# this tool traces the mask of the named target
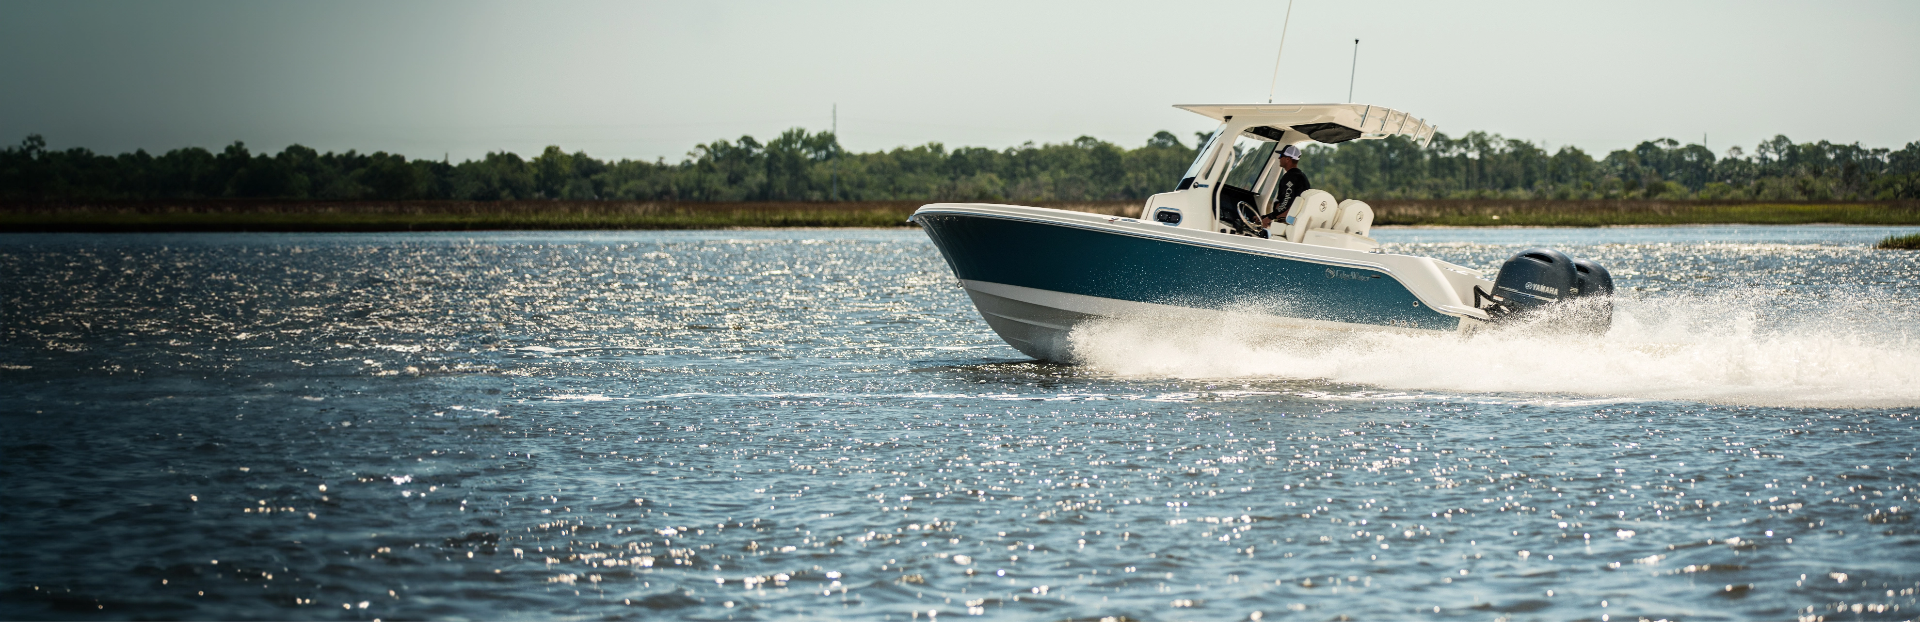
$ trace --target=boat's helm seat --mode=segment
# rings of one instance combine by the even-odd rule
[[[1338,204],[1330,193],[1322,190],[1308,189],[1297,198],[1288,214],[1292,222],[1286,227],[1285,236],[1288,241],[1303,242],[1309,229],[1323,229],[1338,216]]]
[[[1374,215],[1369,205],[1357,200],[1337,201],[1329,192],[1309,189],[1300,195],[1290,213],[1293,221],[1284,232],[1286,241],[1324,246],[1365,250],[1376,250],[1380,245],[1369,237]]]
[[[1373,212],[1368,204],[1354,199],[1349,199],[1338,203],[1338,212],[1333,222],[1328,228],[1336,232],[1345,233],[1366,237],[1370,237],[1370,228],[1374,218]]]

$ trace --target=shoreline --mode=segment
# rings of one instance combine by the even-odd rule
[[[113,236],[220,235],[339,235],[344,236],[394,234],[449,235],[534,234],[589,235],[636,233],[681,233],[864,232],[891,232],[911,230],[917,227],[882,227],[860,226],[834,227],[760,227],[740,226],[715,228],[649,229],[635,228],[613,229],[457,229],[373,230],[268,230],[264,229],[232,230],[17,230],[0,227],[0,237],[17,236],[76,236],[99,235]],[[1842,224],[1838,223],[1784,224],[1707,223],[1703,224],[1611,225],[1592,227],[1557,226],[1506,226],[1484,227],[1436,225],[1398,225],[1375,227],[1375,231],[1436,231],[1634,229],[1747,227],[1768,228],[1831,227],[1836,229],[1853,228],[1893,228],[1912,227],[1914,232],[1896,231],[1871,246],[1883,250],[1920,250],[1920,225]]]
[[[664,230],[910,228],[906,218],[926,201],[709,203],[590,201],[514,201],[492,202],[420,201],[309,202],[226,200],[0,203],[0,232],[368,232],[597,230]],[[1479,200],[1374,200],[1376,228],[1575,228],[1713,225],[1833,225],[1920,226],[1920,202],[1794,203],[1766,202]],[[1143,201],[1049,202],[1027,202],[1035,206],[1135,218]]]
[[[1588,226],[1566,225],[1466,225],[1408,224],[1376,225],[1372,230],[1389,229],[1453,230],[1520,229],[1617,229],[1683,227],[1781,226],[1852,227],[1920,227],[1920,223],[1869,223],[1813,222],[1789,223],[1761,222],[1750,223],[1740,222],[1700,222],[1692,223],[1618,224],[1612,224]]]

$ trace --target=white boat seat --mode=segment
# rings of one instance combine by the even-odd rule
[[[1285,230],[1285,239],[1294,242],[1323,246],[1368,251],[1379,249],[1379,243],[1368,237],[1373,218],[1372,208],[1363,202],[1352,200],[1337,203],[1331,194],[1320,190],[1307,190],[1297,199],[1290,213],[1294,220]]]
[[[1337,232],[1346,233],[1370,238],[1370,228],[1374,218],[1373,212],[1368,204],[1357,200],[1349,199],[1338,203],[1338,212],[1329,228]]]
[[[1287,228],[1285,236],[1288,241],[1303,242],[1309,229],[1326,229],[1335,219],[1338,214],[1337,203],[1331,194],[1321,190],[1311,189],[1304,192],[1296,199],[1288,214],[1294,220]]]

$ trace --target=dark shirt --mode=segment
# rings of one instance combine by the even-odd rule
[[[1297,165],[1279,178],[1274,196],[1274,209],[1266,216],[1278,219],[1283,219],[1298,196],[1311,188],[1307,177]]]

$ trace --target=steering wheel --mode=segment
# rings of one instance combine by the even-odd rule
[[[1244,228],[1250,233],[1257,235],[1266,233],[1266,228],[1260,224],[1262,218],[1256,209],[1246,201],[1238,201],[1236,207],[1236,213]]]

